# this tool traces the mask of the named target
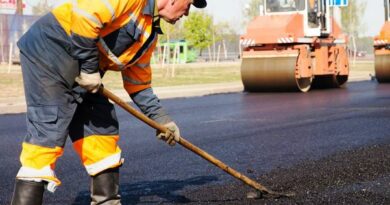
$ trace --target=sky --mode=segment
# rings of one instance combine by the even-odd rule
[[[208,4],[206,12],[214,17],[215,22],[219,22],[226,21],[230,23],[234,29],[240,33],[244,31],[245,25],[243,25],[244,18],[242,14],[243,9],[251,0],[207,0]],[[378,34],[384,22],[384,15],[383,0],[349,0],[352,1],[357,1],[367,3],[366,11],[363,17],[363,21],[364,29],[360,36],[374,36]],[[40,0],[24,0],[28,5],[32,5],[36,4]],[[50,3],[57,4],[65,0],[46,0]]]

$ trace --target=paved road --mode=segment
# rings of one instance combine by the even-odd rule
[[[339,153],[379,146],[390,146],[390,85],[379,85],[372,81],[351,82],[346,89],[314,90],[308,93],[274,93],[252,94],[242,92],[189,98],[167,99],[162,102],[177,121],[185,138],[237,169],[251,177],[262,179],[262,176],[310,162],[315,163],[333,156],[347,156]],[[170,148],[153,137],[155,132],[122,111],[118,110],[122,136],[120,144],[124,152],[125,163],[121,171],[121,184],[123,204],[165,204],[180,203],[203,204],[262,204],[262,201],[249,201],[245,199],[247,188],[228,175],[181,147]],[[0,115],[0,157],[1,170],[0,187],[0,204],[7,204],[10,199],[13,186],[13,179],[19,167],[18,156],[22,139],[25,132],[24,114]],[[53,194],[45,194],[45,204],[88,204],[88,189],[89,179],[68,141],[64,155],[57,164],[57,174],[64,184]],[[384,203],[390,202],[385,196],[390,194],[390,169],[381,167],[382,173],[370,180],[375,181],[369,185],[379,190],[376,194]],[[267,184],[277,188],[286,189],[278,178],[268,178]],[[324,166],[342,166],[335,161],[323,161]],[[378,167],[389,165],[389,161],[378,161]],[[357,183],[364,188],[366,181],[354,181],[350,186]],[[316,180],[315,176],[307,180]]]

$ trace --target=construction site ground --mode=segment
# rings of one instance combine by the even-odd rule
[[[122,204],[143,204],[239,205],[253,204],[258,205],[270,204],[281,205],[299,204],[332,205],[344,204],[351,205],[390,205],[390,92],[390,84],[379,84],[375,81],[365,80],[356,82],[350,82],[346,88],[339,89],[313,90],[307,93],[254,93],[238,92],[187,98],[165,99],[161,102],[180,127],[182,137],[249,177],[273,190],[295,192],[297,196],[290,198],[279,198],[247,199],[246,194],[252,189],[181,146],[170,147],[155,138],[155,131],[121,109],[117,109],[121,135],[120,144],[125,162],[121,168],[120,184]],[[89,177],[73,148],[71,140],[67,140],[64,153],[56,165],[56,174],[63,183],[54,194],[45,192],[44,205],[70,204],[75,205],[90,204]],[[22,142],[26,132],[25,113],[0,116],[0,163],[3,167],[0,179],[0,204],[10,204],[15,176],[20,167],[19,156]]]

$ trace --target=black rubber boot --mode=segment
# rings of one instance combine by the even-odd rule
[[[42,205],[42,202],[44,190],[44,182],[38,182],[21,180],[17,179],[15,185],[15,187],[11,203],[11,205]]]
[[[97,175],[92,177],[91,188],[91,205],[120,205],[119,184],[119,168],[112,168],[114,169],[109,169],[102,172]]]

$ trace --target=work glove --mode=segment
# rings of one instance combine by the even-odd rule
[[[164,141],[171,146],[173,146],[177,143],[175,142],[179,142],[180,138],[180,131],[177,125],[172,121],[162,125],[168,129],[169,130],[165,133],[158,131],[156,132],[157,138]]]
[[[102,83],[101,77],[99,72],[89,74],[89,73],[80,72],[80,75],[75,78],[75,80],[80,86],[88,91],[88,92],[95,93],[98,91]]]

